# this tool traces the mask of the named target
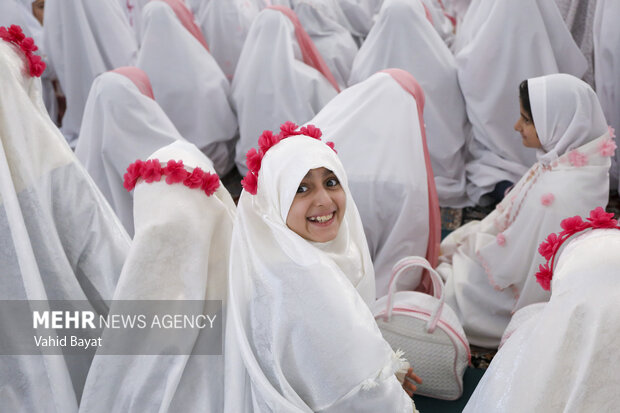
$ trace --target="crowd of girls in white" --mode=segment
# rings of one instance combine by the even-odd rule
[[[620,13],[618,1],[510,0],[75,0],[2,0],[0,16],[0,300],[86,300],[101,315],[100,300],[223,300],[224,332],[221,356],[176,355],[110,356],[0,355],[0,410],[15,412],[417,412],[412,397],[423,380],[383,337],[372,314],[375,301],[386,294],[393,265],[405,256],[424,256],[444,280],[446,304],[455,311],[471,345],[500,350],[466,407],[469,412],[613,411],[620,400],[615,389],[620,377],[611,367],[620,362],[617,271],[620,243],[617,222],[602,210],[618,180],[614,126],[620,127],[620,30],[613,17]],[[461,208],[475,205],[496,206],[484,219],[461,226],[441,241],[440,207]],[[429,279],[420,271],[398,284],[400,290],[430,291]],[[241,193],[233,198],[219,178],[240,175]],[[592,230],[561,248],[566,239],[586,229]],[[4,330],[0,342],[12,339]]]

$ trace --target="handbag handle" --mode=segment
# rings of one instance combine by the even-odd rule
[[[392,276],[389,284],[387,302],[384,319],[387,323],[391,320],[393,309],[393,296],[397,280],[407,269],[414,267],[423,267],[429,272],[433,285],[433,296],[438,299],[438,303],[431,315],[426,325],[426,329],[428,333],[433,333],[436,327],[442,312],[445,298],[443,288],[444,286],[441,278],[426,259],[418,256],[410,256],[399,260],[394,266],[392,272]]]

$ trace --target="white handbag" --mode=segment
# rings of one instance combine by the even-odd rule
[[[418,385],[416,394],[447,400],[459,399],[463,391],[463,376],[465,369],[470,362],[470,347],[462,327],[454,310],[444,303],[443,282],[439,275],[424,258],[412,256],[402,259],[394,265],[387,295],[379,299],[375,304],[373,314],[384,337],[395,351],[400,350],[404,352],[404,356],[414,368],[414,372],[422,379],[423,383]],[[411,291],[401,291],[394,293],[396,281],[407,269],[420,266],[427,269],[431,276],[434,295]]]

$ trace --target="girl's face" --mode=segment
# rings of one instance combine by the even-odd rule
[[[310,170],[300,183],[287,216],[286,225],[293,231],[307,240],[317,242],[327,242],[335,239],[344,216],[346,204],[346,195],[338,179],[331,170],[322,167]]]
[[[542,146],[537,134],[537,132],[532,119],[530,115],[526,112],[520,100],[520,111],[521,115],[520,117],[514,126],[514,128],[517,132],[521,133],[523,145],[526,147],[542,149]]]
[[[43,24],[44,10],[45,0],[36,0],[32,2],[32,12],[35,17],[39,22],[42,26]]]

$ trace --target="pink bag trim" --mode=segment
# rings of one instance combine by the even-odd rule
[[[278,5],[274,6],[268,6],[267,8],[279,11],[288,17],[292,22],[295,28],[295,33],[302,55],[304,63],[314,68],[323,74],[323,75],[336,90],[337,92],[341,92],[333,75],[308,34],[304,29],[294,11],[287,7]]]
[[[195,22],[194,16],[191,10],[180,0],[156,0],[161,1],[169,5],[181,23],[190,33],[194,37],[200,42],[207,51],[209,51],[207,43],[200,29]]]
[[[136,67],[124,66],[125,67],[120,67],[111,71],[112,73],[116,73],[124,76],[131,80],[143,95],[155,100],[153,91],[152,86],[147,74],[142,70]]]

